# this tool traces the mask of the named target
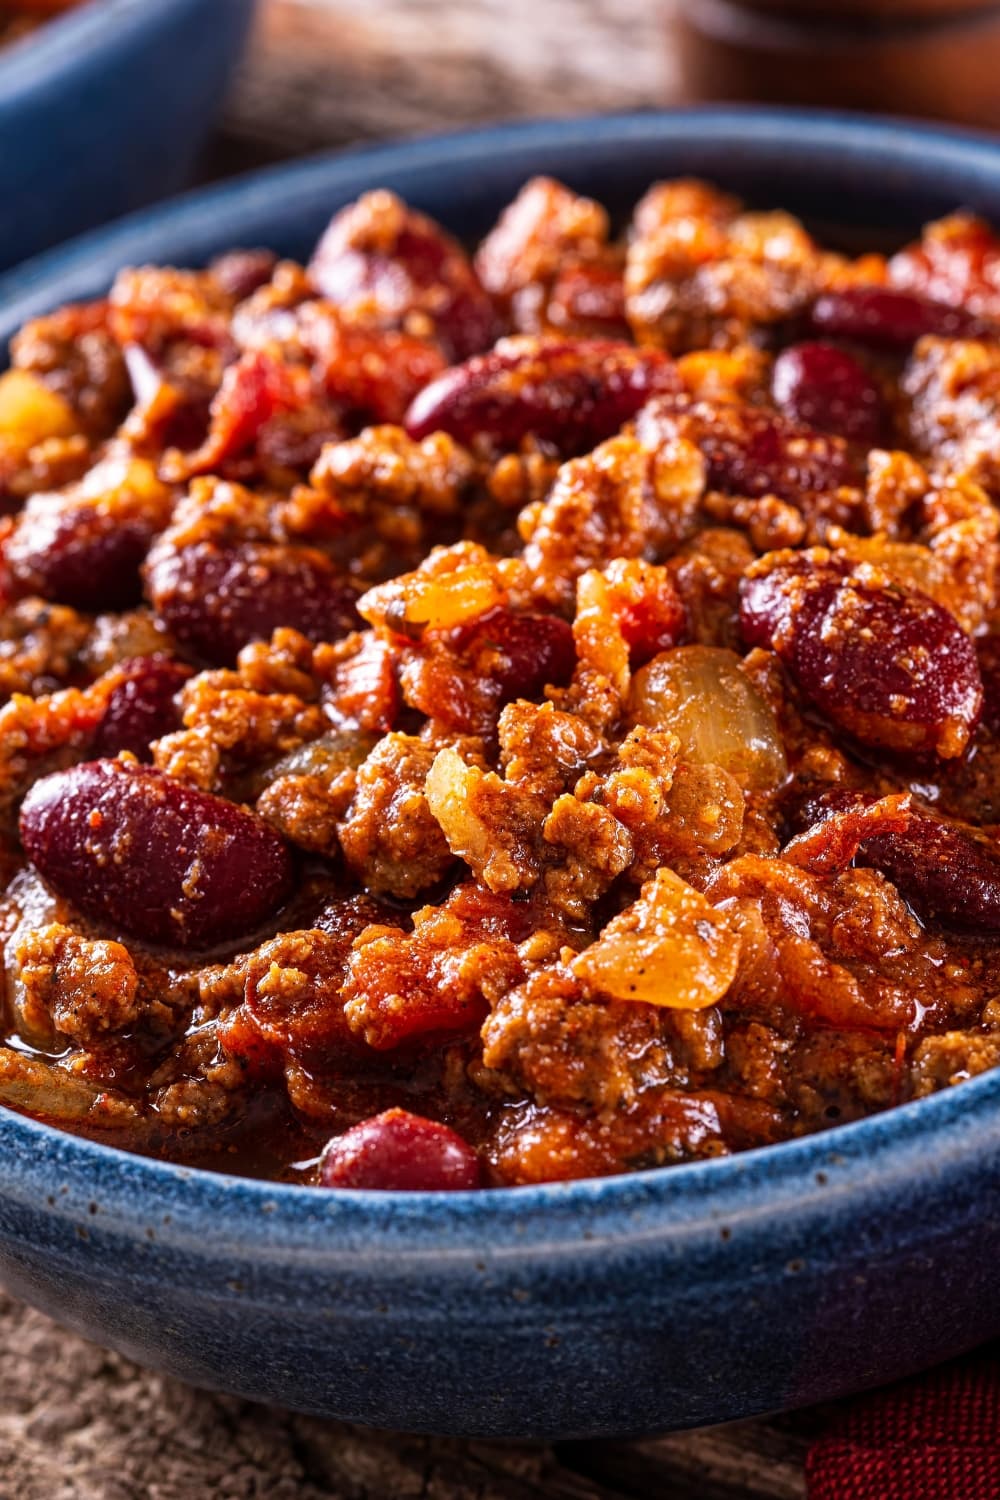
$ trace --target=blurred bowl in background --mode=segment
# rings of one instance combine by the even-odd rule
[[[91,0],[0,52],[0,267],[6,267],[50,245],[181,188],[221,103],[228,78],[243,48],[256,0]]]
[[[1000,0],[680,0],[668,38],[683,83],[682,96],[693,102],[722,100],[874,110],[1000,130]]]

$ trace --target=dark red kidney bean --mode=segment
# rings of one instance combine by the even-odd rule
[[[777,405],[790,420],[827,432],[836,433],[851,441],[873,446],[880,441],[886,426],[886,414],[879,388],[863,365],[850,354],[822,341],[791,345],[778,356],[772,374],[772,394]]]
[[[259,249],[231,250],[212,261],[209,268],[217,284],[236,302],[242,301],[270,280],[278,258],[271,250]]]
[[[655,393],[680,390],[680,379],[672,360],[661,352],[600,340],[552,340],[523,338],[506,341],[490,352],[449,370],[418,394],[407,412],[404,426],[416,441],[440,430],[467,444],[481,437],[500,449],[516,449],[529,434],[554,445],[564,457],[586,451],[618,431]]]
[[[889,287],[859,285],[822,294],[812,307],[808,321],[812,330],[825,336],[846,339],[878,349],[906,350],[925,334],[945,338],[997,338],[997,328],[962,308],[934,301],[917,293]]]
[[[384,328],[404,328],[413,333],[432,334],[451,361],[460,361],[489,347],[497,333],[495,310],[461,245],[430,218],[401,204],[393,195],[372,192],[335,215],[316,248],[308,270],[313,283],[328,301]]]
[[[191,675],[191,669],[165,655],[159,654],[126,661],[118,670],[125,675],[112,693],[92,745],[94,756],[112,759],[124,750],[142,761],[150,760],[150,744],[180,728],[181,716],[176,700],[177,694]]]
[[[47,882],[93,920],[152,943],[202,949],[250,932],[283,903],[292,888],[293,863],[285,842],[263,819],[222,798],[185,785],[152,768],[121,761],[93,760],[43,778],[35,783],[21,805],[20,832],[25,851]]]
[[[865,840],[858,851],[858,862],[876,868],[886,875],[925,921],[936,921],[962,930],[1000,932],[1000,848],[995,854],[958,826],[915,813],[906,832],[885,833]]]
[[[863,474],[842,437],[822,432],[763,409],[730,402],[692,401],[688,398],[667,396],[650,402],[637,418],[636,429],[640,441],[650,449],[679,434],[697,445],[706,460],[708,487],[753,498],[772,494],[802,509],[808,505],[808,497],[862,484]]]
[[[472,1190],[482,1186],[482,1171],[477,1153],[451,1128],[396,1107],[364,1121],[330,1142],[323,1155],[319,1180],[324,1187],[408,1191],[447,1191]]]
[[[54,495],[37,496],[22,510],[6,548],[6,561],[15,583],[24,591],[84,611],[113,610],[131,607],[141,599],[141,566],[154,535],[153,527],[139,517],[125,518],[99,506]]]
[[[406,920],[399,908],[365,894],[331,899],[324,904],[311,922],[311,926],[330,936],[344,942],[345,952],[364,928],[370,925],[396,926]]]
[[[925,595],[867,582],[827,555],[817,560],[805,554],[779,554],[744,579],[741,589],[740,624],[747,645],[771,648],[785,663],[801,690],[833,723],[863,743],[903,753],[931,752],[950,759],[963,753],[977,725],[982,708],[983,688],[974,646],[951,614]]]
[[[741,633],[745,644],[782,653],[790,648],[789,639],[797,602],[796,591],[808,598],[851,575],[850,564],[824,553],[821,561],[808,554],[781,552],[762,560],[741,582],[739,608]]]
[[[504,705],[519,697],[530,698],[537,696],[547,684],[560,685],[568,684],[576,665],[575,643],[571,626],[559,616],[514,612],[502,606],[498,606],[451,633],[448,644],[460,655],[473,661],[477,672],[490,677],[500,688],[499,705]]]
[[[981,638],[977,643],[977,653],[983,685],[984,697],[982,724],[992,734],[1000,735],[1000,634]]]
[[[161,621],[183,647],[211,664],[230,665],[244,645],[256,639],[267,639],[277,627],[291,626],[313,641],[335,641],[361,625],[354,606],[358,590],[323,554],[313,549],[247,541],[225,550],[207,540],[179,549],[163,546],[151,552],[146,571],[146,591]]]
[[[831,870],[843,868],[851,862],[875,868],[888,877],[923,920],[967,931],[1000,931],[1000,847],[994,851],[961,826],[920,812],[905,797],[877,800],[861,793],[833,792],[814,800],[807,813],[816,821],[784,851],[784,857],[795,859],[794,851],[808,846],[814,858],[817,853]]]

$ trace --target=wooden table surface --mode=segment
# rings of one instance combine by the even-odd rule
[[[204,1393],[141,1369],[78,1338],[0,1292],[0,1495],[3,1500],[804,1500],[803,1458],[815,1413],[782,1420],[740,1423],[637,1443],[577,1443],[556,1446],[498,1445],[378,1434]]]
[[[264,0],[256,38],[230,101],[223,136],[211,156],[211,169],[223,172],[318,149],[511,118],[645,107],[678,101],[682,93],[668,37],[674,0]]]
[[[356,1500],[722,1500],[800,1500],[804,1495],[803,1456],[818,1414],[744,1423],[638,1443],[588,1443],[551,1448],[498,1446],[372,1434],[190,1390],[95,1348],[0,1293],[0,1500]],[[206,156],[205,175],[215,176],[316,149],[509,117],[639,107],[676,101],[681,93],[667,42],[670,0],[267,0],[258,32],[229,104],[224,127]]]

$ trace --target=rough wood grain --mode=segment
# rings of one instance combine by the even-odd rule
[[[673,0],[407,0],[268,0],[227,112],[224,148],[214,165],[225,168],[321,148],[529,115],[559,115],[667,104],[679,98],[680,86],[669,38]]]

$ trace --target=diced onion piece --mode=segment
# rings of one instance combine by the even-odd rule
[[[473,565],[438,574],[419,570],[368,590],[358,602],[359,613],[373,625],[384,624],[402,634],[414,633],[426,628],[447,629],[466,623],[507,600],[507,593],[495,571],[489,568]]]
[[[406,616],[408,623],[425,624],[435,628],[446,629],[462,624],[481,615],[504,601],[505,593],[494,574],[487,570],[474,568],[460,569],[441,578],[428,578],[420,589],[413,590],[406,602]]]
[[[681,739],[681,757],[696,764],[721,766],[744,788],[759,790],[778,786],[787,776],[787,762],[778,726],[772,710],[743,669],[739,657],[730,650],[700,645],[685,645],[657,655],[633,677],[630,699],[631,722],[657,729],[669,729]]]
[[[139,1106],[115,1092],[92,1083],[47,1060],[33,1057],[16,1049],[0,1046],[0,1105],[24,1112],[60,1125],[86,1125],[101,1129],[131,1128],[141,1123]]]
[[[699,1010],[714,1004],[728,991],[737,971],[741,943],[727,916],[671,871],[663,867],[643,887],[638,900],[608,924],[598,939],[575,958],[570,966],[577,977],[590,988],[620,1001],[635,1001],[684,1010]]]
[[[65,399],[50,389],[38,378],[27,371],[12,369],[0,376],[0,435],[15,440],[25,450],[48,439],[74,435],[80,428],[72,408]]]
[[[439,824],[452,851],[457,857],[465,859],[475,868],[480,868],[488,862],[490,850],[490,830],[486,823],[473,812],[471,805],[475,791],[484,776],[479,768],[467,765],[455,750],[446,747],[438,753],[426,778],[425,795],[432,814]]]

